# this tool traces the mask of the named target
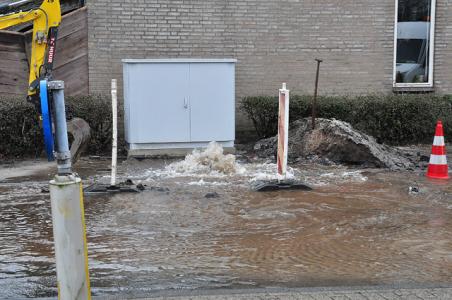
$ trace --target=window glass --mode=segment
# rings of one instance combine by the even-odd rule
[[[432,0],[398,0],[397,25],[396,60],[395,73],[395,79],[396,83],[430,83],[431,69],[430,65],[432,32],[431,34],[431,22],[433,15]]]

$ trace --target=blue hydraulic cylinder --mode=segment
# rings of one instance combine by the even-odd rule
[[[54,142],[52,128],[52,115],[51,115],[48,95],[47,82],[45,79],[40,82],[40,93],[42,120],[42,124],[45,146],[46,153],[47,155],[48,161],[55,161],[54,152]]]

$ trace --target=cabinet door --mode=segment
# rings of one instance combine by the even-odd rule
[[[233,63],[192,63],[190,66],[190,97],[191,119],[191,141],[195,142],[200,141],[230,141],[235,139],[235,84],[234,79],[235,67]]]
[[[128,98],[130,123],[129,132],[129,143],[153,143],[186,142],[190,142],[190,113],[188,103],[188,94],[189,64],[165,63],[157,63],[145,64],[134,64],[130,65],[129,75],[129,100]]]

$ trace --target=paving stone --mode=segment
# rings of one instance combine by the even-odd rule
[[[346,295],[339,295],[337,296],[331,296],[331,299],[334,300],[350,300],[351,298]]]
[[[388,297],[399,297],[389,292],[385,293],[381,293],[372,291],[373,292],[362,291],[361,294],[366,298],[364,299],[375,300],[384,300],[391,299],[393,299]],[[394,298],[397,299],[399,298]]]
[[[354,293],[347,294],[347,297],[351,300],[366,300],[370,299],[359,292],[356,292]]]
[[[181,296],[153,297],[140,300],[161,300],[165,299],[172,300],[400,300],[404,299],[415,300],[427,300],[431,299],[440,300],[448,300],[452,299],[452,288],[442,288],[438,289],[384,289],[380,290],[376,289],[371,290],[317,291],[310,291],[296,290],[289,292],[277,292],[273,293],[269,292],[263,293],[231,294],[192,296]],[[96,297],[94,299],[102,300],[106,298]]]

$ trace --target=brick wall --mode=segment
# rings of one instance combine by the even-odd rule
[[[281,82],[287,82],[289,88],[296,93],[313,93],[316,62],[314,58],[318,57],[324,59],[321,73],[320,94],[355,94],[392,91],[393,36],[395,0],[342,0],[338,1],[314,0],[212,0],[208,1],[192,0],[88,0],[89,14],[89,66],[90,92],[105,93],[109,91],[110,78],[122,78],[122,58],[161,58],[165,57],[202,58],[237,58],[237,108],[244,95],[276,94]],[[435,76],[436,91],[443,93],[452,93],[452,4],[447,0],[438,0]],[[238,109],[237,130],[246,129],[249,125]]]
[[[437,0],[436,16],[435,49],[434,77],[435,89],[438,93],[452,94],[452,1],[446,0]]]

